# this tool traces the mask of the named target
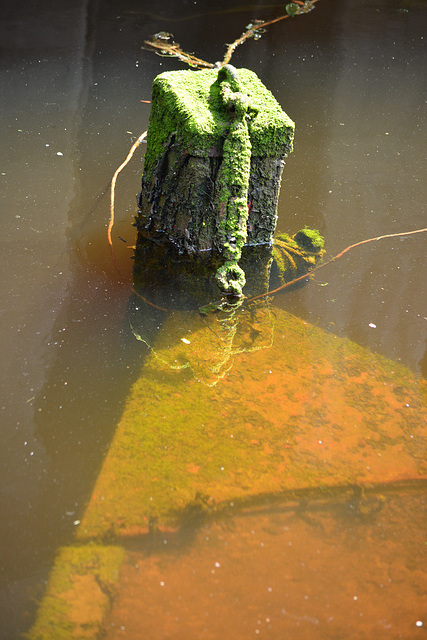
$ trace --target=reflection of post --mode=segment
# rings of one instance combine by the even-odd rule
[[[153,85],[152,108],[137,222],[138,235],[135,270],[136,278],[147,254],[147,240],[174,248],[182,256],[191,256],[193,267],[201,261],[212,275],[217,274],[217,283],[223,293],[240,294],[246,281],[239,263],[243,246],[271,244],[277,217],[277,202],[284,159],[292,150],[294,124],[253,72],[228,65],[219,71],[213,70],[168,72],[157,77]]]
[[[167,315],[160,313],[136,297],[132,297],[129,302],[127,313],[127,320],[131,331],[136,339],[144,343],[150,348],[157,366],[157,372],[181,371],[185,369],[200,382],[207,386],[214,386],[231,370],[235,355],[271,348],[273,341],[274,318],[266,300],[256,301],[249,305],[241,305],[240,300],[214,305],[208,305],[197,313],[186,311],[174,311]],[[163,328],[159,333],[152,328],[158,323]]]

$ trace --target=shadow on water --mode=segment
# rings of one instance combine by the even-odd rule
[[[425,561],[422,532],[425,525],[425,488],[397,487],[388,494],[387,487],[378,487],[365,495],[359,493],[330,496],[296,497],[293,502],[266,510],[248,509],[241,514],[204,522],[190,532],[191,545],[187,544],[187,535],[176,538],[167,533],[143,548],[131,544],[122,574],[126,587],[120,594],[106,625],[106,637],[112,640],[125,630],[128,638],[138,639],[142,626],[153,640],[166,636],[219,638],[228,636],[241,640],[256,633],[271,638],[294,637],[309,640],[315,636],[319,638],[414,638],[422,634],[422,608],[418,610],[420,617],[414,616],[414,607],[425,587],[423,568]],[[402,533],[401,526],[406,517],[408,524]],[[144,595],[144,607],[139,606],[142,591]]]
[[[135,241],[132,225],[143,154],[119,181],[116,231],[125,241],[116,240],[118,260],[126,278],[119,277],[110,262],[105,237],[109,197],[98,198],[135,138],[147,127],[149,107],[139,101],[150,97],[152,79],[161,71],[182,67],[175,61],[165,61],[139,49],[145,36],[169,28],[184,47],[211,61],[222,57],[224,42],[231,42],[252,17],[272,17],[284,9],[276,3],[217,2],[214,14],[210,2],[189,3],[162,3],[154,13],[129,0],[118,3],[75,0],[60,8],[20,1],[4,8],[2,79],[5,83],[2,114],[5,213],[2,217],[2,249],[5,260],[2,288],[2,387],[1,508],[0,639],[15,640],[31,623],[36,600],[41,594],[57,548],[71,541],[109,447],[127,395],[149,351],[129,333],[127,318],[132,308],[129,248]],[[426,11],[415,2],[358,6],[354,1],[331,2],[322,14],[322,0],[314,13],[273,30],[238,50],[232,63],[254,69],[297,124],[296,147],[285,168],[279,228],[291,233],[306,225],[320,229],[331,254],[364,237],[425,226],[425,186],[419,169],[424,150],[421,134],[424,79],[420,27]],[[278,306],[411,366],[414,371],[427,377],[424,246],[419,238],[355,257],[314,285],[277,300]],[[206,528],[218,526],[195,513],[182,528],[177,548],[210,535]],[[149,343],[161,327],[162,313],[149,312]],[[390,574],[393,580],[406,579],[410,567]],[[141,550],[146,556],[150,545],[167,547],[162,536]],[[338,500],[338,510],[347,511],[351,500]],[[420,539],[421,523],[414,528],[413,542]],[[369,322],[382,328],[374,338]],[[214,535],[221,537],[226,513]],[[158,578],[159,570],[153,563],[151,576]],[[376,531],[387,529],[387,517]],[[293,544],[304,531],[297,528]],[[325,532],[334,529],[325,519]]]

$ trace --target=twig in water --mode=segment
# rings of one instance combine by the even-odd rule
[[[305,274],[286,283],[275,289],[251,298],[247,299],[246,302],[251,302],[258,299],[276,294],[293,285],[312,276],[318,270],[332,263],[341,257],[350,250],[361,245],[380,240],[388,238],[406,236],[424,232],[427,232],[427,228],[423,228],[421,229],[405,232],[389,234],[363,240],[346,247],[343,251],[321,264],[314,268],[308,273]]]
[[[132,292],[138,297],[145,303],[154,308],[161,311],[168,312],[169,310],[163,307],[157,305],[150,301],[144,297],[133,288],[132,287]]]
[[[110,213],[110,217],[107,232],[107,237],[113,262],[117,266],[115,258],[111,234],[114,223],[114,213],[115,191],[115,187],[118,175],[128,163],[131,159],[134,153],[137,148],[143,141],[147,134],[147,130],[141,134],[137,140],[132,146],[125,160],[119,167],[114,174],[111,183]]]

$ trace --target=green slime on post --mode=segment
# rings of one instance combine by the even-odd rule
[[[252,148],[247,119],[250,104],[246,95],[240,91],[236,72],[229,64],[218,72],[218,79],[221,83],[221,96],[227,109],[232,113],[232,121],[223,148],[223,157],[220,184],[220,227],[219,231],[224,249],[225,264],[216,271],[216,279],[219,287],[222,291],[237,296],[241,295],[246,281],[244,272],[238,264],[247,238],[248,203],[248,191],[250,175],[251,152]]]
[[[186,281],[190,292],[201,289],[201,281],[213,283],[213,294],[199,303],[204,305],[216,297],[218,291],[229,296],[240,297],[248,279],[248,259],[260,264],[261,246],[266,267],[256,268],[258,280],[267,273],[273,249],[273,237],[277,220],[277,203],[285,157],[292,151],[294,124],[253,71],[226,66],[216,70],[167,72],[159,75],[153,82],[152,109],[148,134],[139,213],[136,222],[138,233],[134,274],[135,288],[145,296],[154,288],[157,294],[156,277],[160,286],[168,276],[176,282],[178,272],[182,274],[178,289]],[[303,274],[313,267],[323,253],[323,240],[317,231],[301,230],[300,236],[277,242],[282,248],[273,251],[281,281]],[[147,265],[159,264],[158,278]],[[245,295],[254,295],[253,286],[246,286]],[[313,234],[313,242],[307,241],[309,232]],[[268,285],[268,276],[263,284],[265,292]]]

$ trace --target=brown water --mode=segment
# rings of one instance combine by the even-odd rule
[[[320,500],[270,509],[269,514],[250,510],[237,518],[206,524],[199,529],[196,539],[189,544],[166,535],[157,548],[134,549],[129,554],[122,573],[122,586],[106,626],[108,639],[126,638],[139,640],[143,628],[146,637],[153,640],[195,638],[214,640],[228,637],[239,640],[257,636],[271,640],[289,637],[304,640],[346,638],[357,640],[424,637],[425,629],[415,623],[425,621],[427,584],[425,537],[426,511],[424,498],[406,493],[404,497],[379,495],[367,497],[363,512],[356,509],[354,499],[335,496],[333,502]],[[403,518],[406,522],[404,534],[400,529]]]
[[[150,91],[152,80],[159,72],[183,67],[177,62],[160,58],[140,49],[143,39],[160,30],[172,31],[183,47],[213,62],[222,57],[223,43],[233,41],[251,18],[269,18],[281,13],[284,4],[223,2],[164,2],[158,5],[124,0],[119,3],[74,1],[52,9],[47,1],[35,5],[21,0],[3,9],[1,78],[2,204],[1,354],[1,403],[0,638],[15,639],[32,621],[34,599],[40,596],[56,549],[71,539],[93,486],[126,397],[145,352],[138,343],[126,343],[121,334],[131,283],[130,245],[134,244],[133,218],[142,165],[142,147],[118,182],[115,241],[122,278],[112,266],[105,238],[109,212],[108,196],[100,197],[135,139],[148,125]],[[427,12],[424,3],[410,0],[368,2],[321,0],[312,14],[272,26],[260,40],[247,43],[236,51],[232,64],[253,69],[296,123],[295,150],[287,162],[281,191],[279,229],[293,233],[305,225],[320,229],[331,255],[365,238],[426,227],[426,36]],[[310,286],[275,299],[275,305],[408,366],[417,374],[427,375],[426,235],[420,235],[384,240],[355,249],[334,265],[324,269]],[[421,520],[413,539],[421,540]],[[403,565],[408,551],[401,547]]]

